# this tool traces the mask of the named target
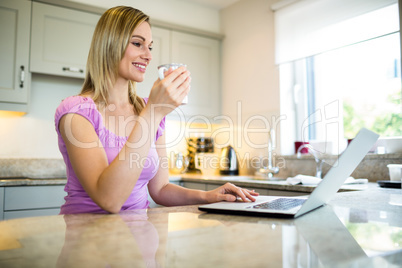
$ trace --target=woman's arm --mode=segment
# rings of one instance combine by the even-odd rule
[[[162,161],[168,161],[167,154],[165,146],[165,134],[161,135],[156,142],[158,156],[160,160],[160,165],[158,171],[152,180],[149,181],[148,188],[149,192],[153,200],[158,204],[166,206],[172,206],[190,204],[196,204],[205,203],[205,195],[203,191],[186,189],[180,186],[173,184],[169,183],[169,178],[168,165]]]
[[[108,165],[106,154],[92,125],[88,120],[81,116],[76,114],[68,114],[62,117],[59,124],[59,130],[66,145],[69,158],[75,173],[83,187],[93,201],[103,209],[112,213],[118,213],[131,193],[143,169],[130,166],[130,158],[134,153],[136,157],[141,159],[147,157],[151,145],[155,139],[156,134],[159,124],[165,115],[174,107],[178,106],[188,91],[191,78],[185,68],[179,68],[174,71],[162,81],[158,80],[155,83],[146,106],[141,113],[125,145],[116,158]]]
[[[149,182],[148,186],[149,192],[153,200],[160,205],[168,206],[187,205],[209,203],[221,201],[235,201],[238,196],[245,201],[255,201],[254,196],[259,195],[256,192],[241,188],[229,183],[219,187],[211,191],[205,191],[189,189],[173,184],[169,183],[169,178],[168,165],[165,164],[160,166],[158,171],[154,178]],[[157,151],[161,161],[167,161],[167,155],[165,147],[165,135],[162,135],[157,141]]]
[[[81,184],[92,200],[105,210],[114,213],[119,212],[122,206],[129,196],[137,181],[142,169],[130,165],[131,154],[136,154],[136,157],[147,157],[152,142],[155,138],[158,123],[151,119],[151,113],[145,110],[141,114],[141,121],[137,122],[126,144],[109,166],[106,154],[92,124],[81,115],[73,114],[67,114],[61,118],[59,126],[60,132],[65,143],[72,167]],[[140,141],[141,145],[135,148]]]

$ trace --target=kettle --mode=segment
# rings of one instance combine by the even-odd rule
[[[221,152],[220,161],[220,174],[223,175],[239,175],[238,162],[237,156],[236,152],[233,147],[229,145],[229,146],[223,148]]]

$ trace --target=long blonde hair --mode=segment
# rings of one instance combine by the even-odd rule
[[[117,6],[106,11],[101,17],[96,26],[93,36],[86,67],[86,75],[81,94],[86,94],[91,93],[94,101],[101,105],[107,105],[108,90],[112,87],[117,77],[119,64],[123,57],[134,29],[144,21],[149,23],[149,17],[140,10],[126,6]],[[128,94],[130,102],[134,106],[134,110],[138,115],[145,106],[144,100],[136,95],[136,81],[129,81],[128,90]]]

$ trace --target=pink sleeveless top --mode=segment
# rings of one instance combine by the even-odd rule
[[[66,146],[63,140],[58,127],[61,118],[65,115],[69,113],[79,114],[88,120],[93,126],[106,153],[109,164],[113,161],[127,141],[128,137],[118,136],[106,128],[103,122],[103,119],[92,99],[80,96],[72,96],[63,100],[57,109],[55,115],[55,125],[58,136],[58,146],[66,165],[67,181],[65,188],[67,195],[65,198],[65,203],[61,208],[60,214],[89,213],[108,213],[99,207],[89,196],[83,188],[73,170],[67,151]],[[144,166],[142,172],[131,194],[120,210],[144,209],[149,207],[147,188],[148,182],[154,177],[158,170],[159,166],[159,158],[155,146],[151,146],[147,159],[132,162],[133,168]],[[157,131],[156,140],[162,135],[165,127],[165,119],[163,119]],[[116,178],[117,184],[120,178]],[[148,99],[144,99],[146,103]]]

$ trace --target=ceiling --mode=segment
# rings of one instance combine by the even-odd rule
[[[185,1],[198,4],[202,6],[203,6],[219,10],[227,7],[241,0],[183,0],[181,1]]]

